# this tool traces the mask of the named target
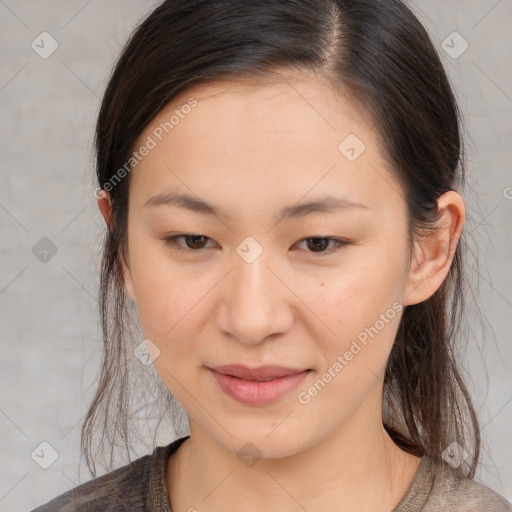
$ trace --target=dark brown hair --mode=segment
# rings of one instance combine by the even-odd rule
[[[441,194],[464,185],[464,162],[460,112],[442,64],[425,29],[404,2],[393,0],[165,0],[135,29],[117,62],[105,92],[96,127],[97,182],[101,189],[130,158],[135,142],[145,128],[170,101],[191,86],[221,78],[253,78],[275,74],[278,69],[312,71],[325,77],[374,119],[383,149],[405,193],[408,207],[410,241],[435,228],[438,215],[436,200]],[[471,399],[461,377],[454,350],[464,310],[465,282],[463,259],[465,236],[460,239],[448,277],[429,300],[405,308],[388,363],[384,385],[385,427],[397,444],[407,451],[440,461],[444,450],[454,441],[471,453],[464,472],[473,478],[480,451],[479,427]],[[104,354],[98,387],[82,426],[82,449],[91,473],[96,476],[92,453],[92,436],[99,429],[112,450],[119,436],[128,450],[129,400],[129,355],[126,341],[131,320],[119,259],[126,254],[129,175],[110,188],[114,228],[105,232],[100,291]],[[177,408],[169,392],[161,387],[167,407],[162,415]]]

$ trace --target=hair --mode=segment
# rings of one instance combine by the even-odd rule
[[[409,8],[400,0],[167,0],[155,8],[134,30],[116,63],[107,86],[97,120],[95,139],[97,183],[101,189],[129,159],[137,138],[160,111],[180,93],[197,84],[206,84],[218,79],[252,79],[276,76],[283,69],[313,72],[324,77],[374,120],[380,143],[403,189],[408,209],[409,242],[437,228],[439,218],[436,199],[443,193],[463,187],[465,171],[461,115],[442,63],[424,27]],[[407,452],[441,461],[443,452],[455,441],[469,453],[464,472],[473,478],[480,454],[480,432],[476,413],[464,382],[454,348],[463,318],[467,282],[463,262],[465,239],[463,230],[449,273],[439,289],[427,300],[404,309],[386,369],[384,384],[383,423],[391,438]],[[128,449],[127,437],[129,418],[129,379],[126,339],[130,322],[121,262],[127,253],[128,176],[110,189],[113,225],[105,232],[101,265],[100,304],[104,348],[99,383],[82,426],[81,447],[91,473],[96,476],[92,453],[92,435],[99,430],[108,437],[111,449],[119,435]],[[177,406],[166,389],[169,409]]]

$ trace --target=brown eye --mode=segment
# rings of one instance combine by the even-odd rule
[[[210,239],[204,235],[192,234],[182,234],[164,238],[166,246],[170,246],[174,249],[180,251],[198,251],[205,247],[205,242]],[[185,239],[185,245],[178,243],[178,239]]]
[[[350,241],[331,237],[312,237],[301,240],[299,243],[305,242],[308,249],[308,252],[322,254],[329,254],[334,252],[341,247],[350,244]],[[328,248],[330,244],[333,244],[329,250]]]
[[[309,238],[311,239],[307,239],[309,249],[310,248],[312,248],[313,252],[318,252],[316,251],[322,252],[326,250],[331,240],[326,238]]]
[[[203,235],[184,235],[183,237],[186,242],[188,248],[193,249],[198,249],[203,248],[205,242],[207,238]]]

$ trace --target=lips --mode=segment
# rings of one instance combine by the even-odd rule
[[[224,394],[237,401],[246,405],[257,406],[263,406],[276,402],[290,393],[310,373],[311,369],[300,369],[277,366],[265,366],[252,369],[238,365],[230,365],[211,368],[207,367],[214,379]]]
[[[304,372],[307,368],[296,369],[279,366],[264,366],[252,369],[241,365],[229,365],[225,366],[213,367],[211,369],[222,374],[246,380],[265,381],[284,377]]]

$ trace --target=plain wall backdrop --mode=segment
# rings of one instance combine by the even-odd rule
[[[110,69],[137,21],[158,3],[146,0],[72,0],[66,1],[0,0],[0,36],[2,43],[0,74],[0,166],[2,171],[0,192],[1,260],[0,282],[1,334],[0,372],[0,511],[28,511],[90,478],[84,470],[79,480],[79,428],[94,387],[101,357],[101,344],[97,304],[99,238],[104,228],[94,195],[92,139],[95,119]],[[466,229],[477,252],[481,266],[471,265],[478,307],[485,320],[481,328],[475,309],[470,326],[475,335],[468,340],[466,364],[483,429],[484,444],[483,463],[476,477],[512,500],[512,243],[512,30],[512,2],[508,0],[418,0],[409,3],[430,33],[455,88],[469,135],[467,140],[469,185],[465,195],[469,218]],[[170,426],[156,439],[160,445],[169,443],[175,436]],[[135,457],[151,452],[151,446],[140,446]]]

